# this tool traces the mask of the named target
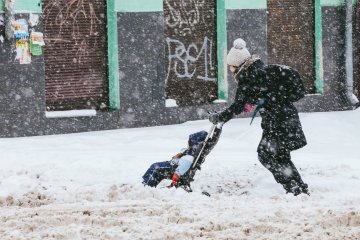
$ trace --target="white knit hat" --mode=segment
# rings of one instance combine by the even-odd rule
[[[251,55],[247,48],[246,47],[246,43],[243,39],[239,38],[235,40],[233,44],[234,45],[229,52],[227,56],[227,64],[231,66],[235,66],[237,67],[244,63],[245,61],[251,57]]]

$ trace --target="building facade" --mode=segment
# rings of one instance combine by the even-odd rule
[[[258,54],[267,63],[287,64],[298,70],[303,78],[308,94],[295,105],[303,112],[344,110],[351,109],[351,103],[347,97],[346,47],[346,6],[344,0],[307,0],[303,1],[281,0],[180,0],[79,0],[75,1],[57,0],[0,0],[0,137],[11,137],[56,134],[183,123],[187,120],[207,119],[208,111],[222,110],[232,101],[236,87],[224,61],[233,41],[239,37],[245,39],[252,54]],[[355,56],[353,64],[355,94],[359,92],[359,78],[358,41],[354,38],[353,51]],[[353,18],[354,36],[359,33],[359,3],[353,1]],[[8,28],[10,20],[13,24],[12,33]],[[93,111],[76,111],[89,109]]]

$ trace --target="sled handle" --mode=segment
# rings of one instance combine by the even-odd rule
[[[221,129],[224,123],[225,122],[220,122],[216,124],[213,124],[207,136],[204,141],[205,142],[211,137],[213,136],[215,128]],[[205,145],[204,143],[197,157],[193,163],[192,166],[195,166],[197,163],[205,147]]]

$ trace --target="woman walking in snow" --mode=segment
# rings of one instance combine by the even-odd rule
[[[211,113],[208,118],[212,123],[227,122],[236,115],[246,110],[246,104],[250,104],[257,105],[257,109],[260,109],[260,114],[262,118],[261,126],[263,130],[263,134],[257,150],[259,160],[273,175],[276,181],[282,185],[287,193],[293,193],[295,196],[301,193],[308,193],[308,185],[304,183],[299,173],[291,160],[290,152],[303,147],[307,144],[305,136],[302,129],[297,110],[292,103],[303,97],[305,93],[300,77],[297,72],[289,67],[280,65],[270,65],[266,66],[259,57],[250,54],[247,48],[244,40],[239,38],[234,41],[234,45],[227,55],[227,63],[238,85],[234,102],[226,109],[219,113]]]

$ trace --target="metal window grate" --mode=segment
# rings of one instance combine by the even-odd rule
[[[296,0],[268,0],[268,34],[268,64],[283,64],[288,65],[296,69],[302,77],[306,88],[309,93],[315,93],[315,39],[314,35],[315,31],[315,0],[304,0],[300,1]]]
[[[44,30],[45,42],[46,44],[44,48],[45,72],[46,105],[48,110],[91,109],[98,109],[108,106],[107,56],[106,51],[107,47],[106,28],[106,0],[43,0]]]

